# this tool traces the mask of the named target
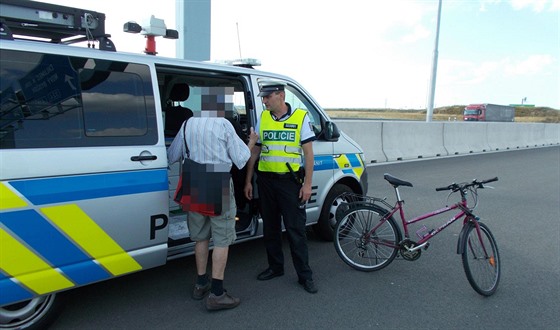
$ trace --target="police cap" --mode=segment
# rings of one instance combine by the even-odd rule
[[[268,81],[260,84],[260,92],[257,97],[264,97],[269,95],[276,91],[283,91],[286,85],[285,83],[277,81]]]

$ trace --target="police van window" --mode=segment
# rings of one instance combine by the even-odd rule
[[[248,134],[250,125],[248,117],[247,108],[245,99],[247,95],[244,91],[235,91],[233,100],[234,102],[234,111],[233,115],[235,121],[239,122],[240,125],[244,133]]]
[[[140,77],[132,73],[115,72],[92,70],[84,69],[79,72],[80,76],[94,76],[98,75],[103,77],[102,81],[95,84],[87,90],[82,90],[84,121],[85,132],[86,136],[141,136],[147,134],[147,119],[143,96],[143,89]],[[110,115],[106,114],[108,104],[119,105],[113,108]]]
[[[285,89],[286,98],[286,102],[290,104],[293,109],[299,108],[307,111],[316,136],[321,132],[321,116],[314,106],[296,89],[292,86],[288,85]]]
[[[119,62],[8,50],[0,50],[1,75],[0,84],[0,149],[21,148],[37,148],[157,144],[157,129],[154,100],[148,66]]]
[[[173,102],[178,104],[171,107],[167,105],[164,106],[164,115],[166,143],[170,143],[173,138],[181,127],[183,122],[187,117],[180,114],[187,109],[191,112],[190,116],[201,116],[201,111],[203,103],[208,94],[213,94],[212,89],[216,87],[216,93],[220,94],[227,90],[232,91],[226,103],[220,100],[217,104],[229,104],[226,116],[230,121],[240,136],[245,139],[247,132],[247,123],[248,121],[246,107],[248,94],[244,80],[238,76],[220,75],[215,72],[211,75],[204,72],[198,72],[180,73],[180,67],[174,70],[165,68],[158,73],[158,80],[161,95],[170,95],[175,86],[179,84],[188,89],[188,93],[183,93],[187,98],[179,102]]]

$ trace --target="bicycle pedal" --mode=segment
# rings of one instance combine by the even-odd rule
[[[429,248],[430,244],[429,242],[427,243],[426,244],[423,248],[424,251],[425,249],[425,251]]]

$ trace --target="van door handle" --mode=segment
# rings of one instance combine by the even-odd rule
[[[152,160],[156,160],[157,158],[157,156],[153,155],[149,155],[145,156],[133,156],[131,157],[131,161],[141,161]]]

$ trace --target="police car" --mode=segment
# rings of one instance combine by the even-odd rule
[[[236,124],[245,135],[263,111],[262,101],[257,97],[260,82],[273,79],[286,84],[286,100],[292,107],[308,110],[317,139],[314,143],[315,160],[312,197],[307,206],[308,222],[322,239],[331,240],[336,206],[344,192],[366,193],[367,181],[362,149],[336,126],[303,87],[288,77],[244,67],[117,52],[104,29],[104,13],[31,1],[3,0],[0,6],[0,201],[0,328],[13,329],[44,326],[55,318],[61,303],[60,295],[67,290],[162,265],[168,260],[193,254],[194,244],[189,237],[185,214],[173,200],[179,172],[179,165],[168,168],[166,149],[185,119],[201,108],[203,90],[213,87],[232,87]],[[256,195],[251,202],[238,197],[237,243],[263,236]],[[93,39],[101,45],[95,49],[68,44],[74,39]],[[48,42],[29,40],[28,36],[46,38]]]

